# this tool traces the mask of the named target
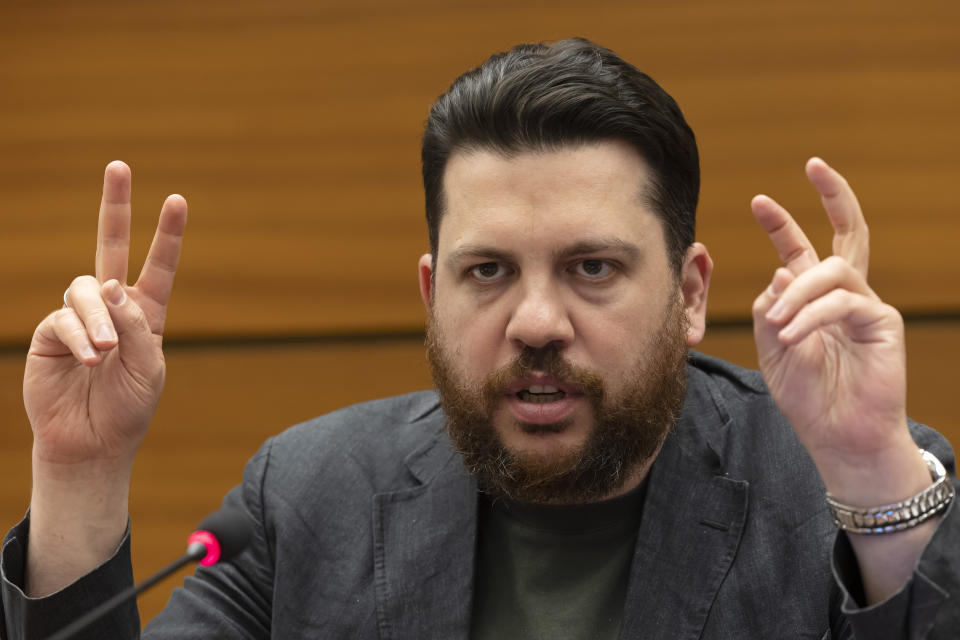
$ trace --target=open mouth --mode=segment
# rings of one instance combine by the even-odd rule
[[[523,402],[536,403],[545,403],[554,402],[562,399],[566,396],[565,392],[555,387],[547,385],[531,385],[531,386],[516,393],[517,397]]]

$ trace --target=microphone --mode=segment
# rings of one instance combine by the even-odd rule
[[[221,560],[228,560],[246,548],[252,535],[252,529],[248,519],[242,511],[228,507],[224,507],[206,517],[188,539],[187,555],[196,560],[203,566],[210,566]]]
[[[188,546],[185,554],[142,582],[119,593],[48,638],[48,640],[66,640],[105,615],[126,601],[158,583],[190,562],[198,562],[203,566],[210,566],[220,561],[228,560],[244,550],[252,537],[252,526],[243,512],[234,508],[224,507],[206,517],[188,539]]]

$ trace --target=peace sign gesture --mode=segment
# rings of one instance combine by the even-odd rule
[[[123,162],[112,162],[106,168],[99,217],[95,275],[77,276],[64,294],[64,307],[48,315],[36,328],[28,353],[24,381],[24,402],[34,435],[30,533],[24,589],[29,596],[42,596],[55,592],[101,564],[116,550],[128,523],[127,505],[133,460],[155,410],[163,386],[165,367],[161,346],[166,310],[180,253],[187,212],[186,201],[178,195],[169,196],[163,204],[153,242],[137,282],[126,285],[130,234],[131,171]]]
[[[34,451],[35,461],[57,465],[103,462],[129,464],[146,431],[162,390],[165,366],[161,347],[165,317],[181,247],[187,212],[186,201],[178,195],[169,196],[164,203],[153,242],[137,283],[126,285],[131,221],[131,179],[129,167],[120,161],[106,166],[99,220],[95,274],[75,278],[64,294],[64,307],[48,315],[37,327],[28,353],[24,383],[25,406],[35,437]]]

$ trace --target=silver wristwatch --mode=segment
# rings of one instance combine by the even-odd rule
[[[869,534],[889,533],[911,528],[944,511],[954,497],[954,489],[941,462],[931,453],[921,449],[920,452],[930,471],[933,483],[930,487],[912,497],[900,502],[876,507],[867,508],[845,505],[838,502],[828,493],[827,502],[836,524],[840,529],[854,533]]]

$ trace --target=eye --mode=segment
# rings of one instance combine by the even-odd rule
[[[611,264],[604,260],[596,259],[583,260],[576,264],[575,271],[578,275],[591,279],[602,279],[611,274],[613,270]]]
[[[497,280],[505,274],[505,269],[499,263],[493,262],[488,262],[472,266],[468,272],[472,277],[481,282],[489,282]]]

